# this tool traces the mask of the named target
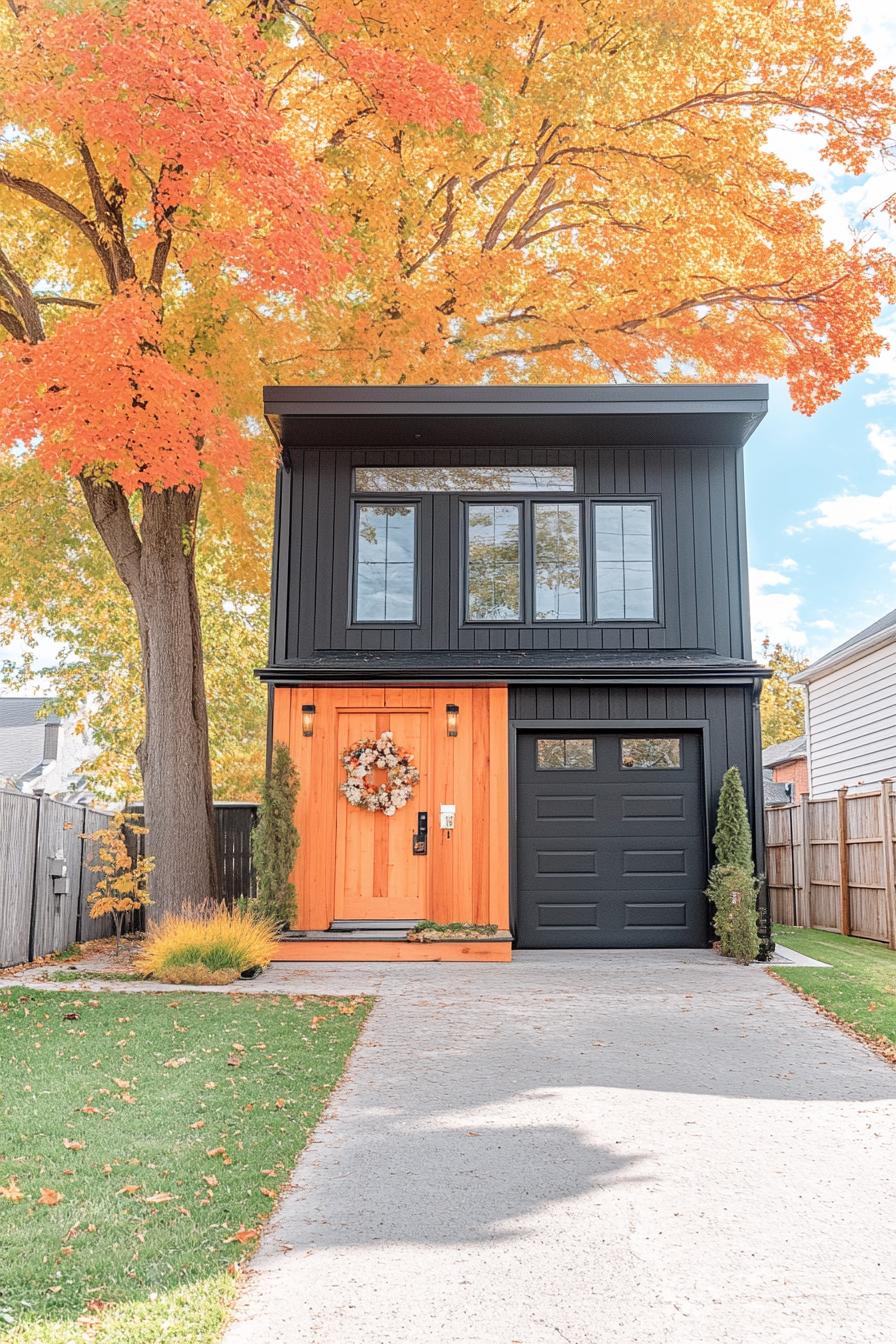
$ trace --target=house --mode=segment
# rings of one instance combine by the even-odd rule
[[[31,794],[42,793],[73,802],[83,801],[89,794],[81,773],[82,764],[91,754],[89,739],[75,731],[74,720],[43,712],[51,701],[44,697],[0,696],[0,785]]]
[[[741,769],[754,828],[757,871],[763,866],[758,698],[765,673],[750,650],[742,449],[767,410],[767,388],[750,386],[454,387],[269,387],[264,410],[279,445],[269,662],[259,673],[270,687],[270,737],[288,744],[301,774],[296,928],[280,955],[299,959],[416,957],[507,958],[509,935],[523,948],[658,948],[704,946],[710,934],[705,888],[717,792],[729,764]],[[390,732],[419,774],[410,800],[366,793],[349,779],[343,758],[354,743]],[[497,925],[499,943],[437,946],[402,943],[404,928],[421,918]],[[407,764],[397,763],[399,792],[408,785]],[[366,780],[375,791],[387,778],[376,770]]]
[[[809,791],[806,736],[801,736],[764,748],[762,754],[765,804],[797,801],[801,795]]]
[[[896,778],[896,610],[892,611],[790,678],[804,688],[808,766],[808,790],[813,796],[829,794],[844,786],[875,785],[885,778]]]

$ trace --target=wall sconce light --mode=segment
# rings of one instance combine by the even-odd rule
[[[302,707],[302,736],[309,737],[313,736],[315,708],[315,704],[304,704]]]
[[[458,734],[458,721],[459,707],[455,704],[446,704],[447,735],[455,738]]]

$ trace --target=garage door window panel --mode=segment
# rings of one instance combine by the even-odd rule
[[[545,771],[556,770],[593,770],[595,766],[594,743],[592,739],[569,738],[539,738],[536,742],[536,769]]]
[[[633,737],[620,739],[621,765],[625,769],[654,770],[681,769],[681,742],[679,738]]]

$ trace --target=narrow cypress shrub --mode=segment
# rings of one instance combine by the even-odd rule
[[[258,822],[251,835],[251,849],[256,879],[257,896],[249,907],[260,917],[272,920],[277,924],[291,922],[295,912],[296,892],[290,877],[299,844],[299,835],[294,823],[295,806],[299,787],[299,776],[287,746],[276,742],[273,751],[270,775],[263,781]]]
[[[716,863],[723,866],[740,869],[752,874],[754,870],[752,854],[752,839],[744,791],[739,770],[735,765],[725,772],[719,796],[716,830],[713,839]]]
[[[719,797],[716,828],[713,840],[716,862],[711,871],[706,894],[715,908],[713,923],[723,955],[732,957],[743,965],[755,959],[759,951],[757,897],[757,885],[752,854],[752,839],[744,791],[739,770],[733,765],[724,775]]]
[[[715,905],[713,925],[719,940],[722,955],[731,957],[740,964],[747,964],[756,959],[760,948],[758,932],[757,881],[747,870],[716,865],[711,875],[708,892]]]

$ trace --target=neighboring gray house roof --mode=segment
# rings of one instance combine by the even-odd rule
[[[884,645],[896,639],[896,608],[812,663],[802,671],[792,676],[789,681],[798,684],[807,684],[812,682],[816,677],[852,660],[862,654]]]
[[[45,697],[12,697],[0,696],[0,780],[15,779],[31,770],[45,758],[46,724],[57,725],[61,722],[58,716],[51,716],[47,719],[38,718],[38,714],[50,701]]]
[[[799,759],[807,755],[806,735],[802,735],[792,739],[764,748],[762,754],[763,767],[771,768],[789,761]]]
[[[763,773],[763,795],[766,806],[780,804],[788,804],[793,802],[793,788],[792,784],[773,781],[770,768],[764,768]]]

